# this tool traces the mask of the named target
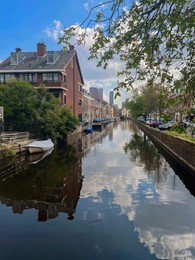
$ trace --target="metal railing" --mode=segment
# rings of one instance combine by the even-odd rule
[[[15,133],[1,133],[0,136],[0,144],[13,144],[18,142],[22,142],[28,140],[29,138],[29,134],[30,136],[29,132],[19,132]]]

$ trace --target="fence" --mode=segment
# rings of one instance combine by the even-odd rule
[[[16,133],[1,133],[0,136],[0,144],[16,144],[14,143],[25,141],[29,139],[29,132],[18,132]]]

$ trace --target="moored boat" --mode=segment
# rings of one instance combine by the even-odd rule
[[[36,153],[45,152],[53,148],[54,146],[54,144],[51,139],[47,139],[47,140],[38,141],[34,141],[31,143],[25,146],[25,149],[31,154]]]
[[[93,131],[93,127],[91,126],[86,127],[83,131],[83,132],[89,134],[87,133],[92,133]]]
[[[26,161],[30,164],[35,164],[42,160],[47,156],[52,153],[52,152],[54,148],[51,148],[51,149],[43,153],[39,152],[41,153],[34,153],[32,154],[28,153],[26,157]]]

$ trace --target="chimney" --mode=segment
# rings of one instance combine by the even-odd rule
[[[39,57],[43,57],[46,53],[46,44],[45,46],[44,41],[43,43],[42,41],[38,43],[37,46],[37,56]]]
[[[72,51],[74,51],[74,45],[70,45],[69,48],[70,53]]]
[[[21,53],[22,49],[18,47],[19,48],[14,49],[17,51],[15,52]]]

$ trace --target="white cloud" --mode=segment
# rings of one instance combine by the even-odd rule
[[[93,42],[94,31],[93,28],[85,28],[85,32],[87,36],[84,45],[77,45],[76,48],[81,69],[85,84],[85,87],[88,91],[90,87],[96,87],[104,89],[104,100],[109,101],[109,92],[117,86],[117,81],[125,80],[123,78],[119,78],[116,74],[124,68],[124,64],[120,60],[116,58],[110,61],[106,70],[101,67],[97,67],[98,60],[93,59],[88,61],[88,58],[90,55],[89,49]],[[63,35],[63,24],[59,20],[54,20],[54,25],[46,28],[45,32],[49,38],[53,39],[54,41],[58,42],[59,37]],[[126,90],[122,89],[120,91],[121,97],[119,97],[115,100],[115,104],[119,105],[121,108],[121,103],[125,101],[126,99],[131,97],[131,91],[127,92]],[[133,88],[140,88],[147,81],[137,81],[133,83]],[[176,71],[174,65],[170,70],[171,74],[172,72],[176,79],[180,76]],[[81,34],[84,30],[78,26],[78,30],[77,35]],[[142,61],[141,66],[143,68],[145,67],[145,63],[146,62]],[[89,4],[85,3],[84,5],[86,9],[89,8]],[[75,39],[71,39],[71,41],[74,45],[76,43]],[[78,25],[74,25],[75,27]]]
[[[84,7],[88,12],[89,10],[89,3],[87,2],[84,3]]]
[[[120,79],[117,75],[118,71],[119,71],[123,68],[123,64],[118,60],[113,60],[108,64],[108,68],[106,70],[102,68],[96,66],[97,64],[97,60],[88,60],[89,54],[89,48],[93,42],[93,38],[94,30],[88,27],[86,30],[87,37],[84,45],[80,45],[76,47],[77,52],[80,65],[85,84],[85,87],[88,91],[90,87],[96,87],[104,89],[104,98],[108,103],[109,97],[109,91],[110,91],[117,86],[117,81]],[[54,25],[46,28],[45,32],[49,38],[54,39],[52,40],[58,41],[58,39],[63,33],[63,26],[60,21],[54,20]],[[122,97],[120,97],[115,100],[115,104],[121,106],[121,102],[126,100],[129,95],[126,91],[121,91]],[[82,29],[79,29],[78,33],[82,33]],[[86,3],[85,5],[86,9],[87,7]]]
[[[55,39],[53,40],[58,41],[58,38],[62,35],[63,31],[63,26],[61,22],[56,20],[54,20],[54,26],[50,27],[47,27],[44,31],[47,35],[50,38]]]

